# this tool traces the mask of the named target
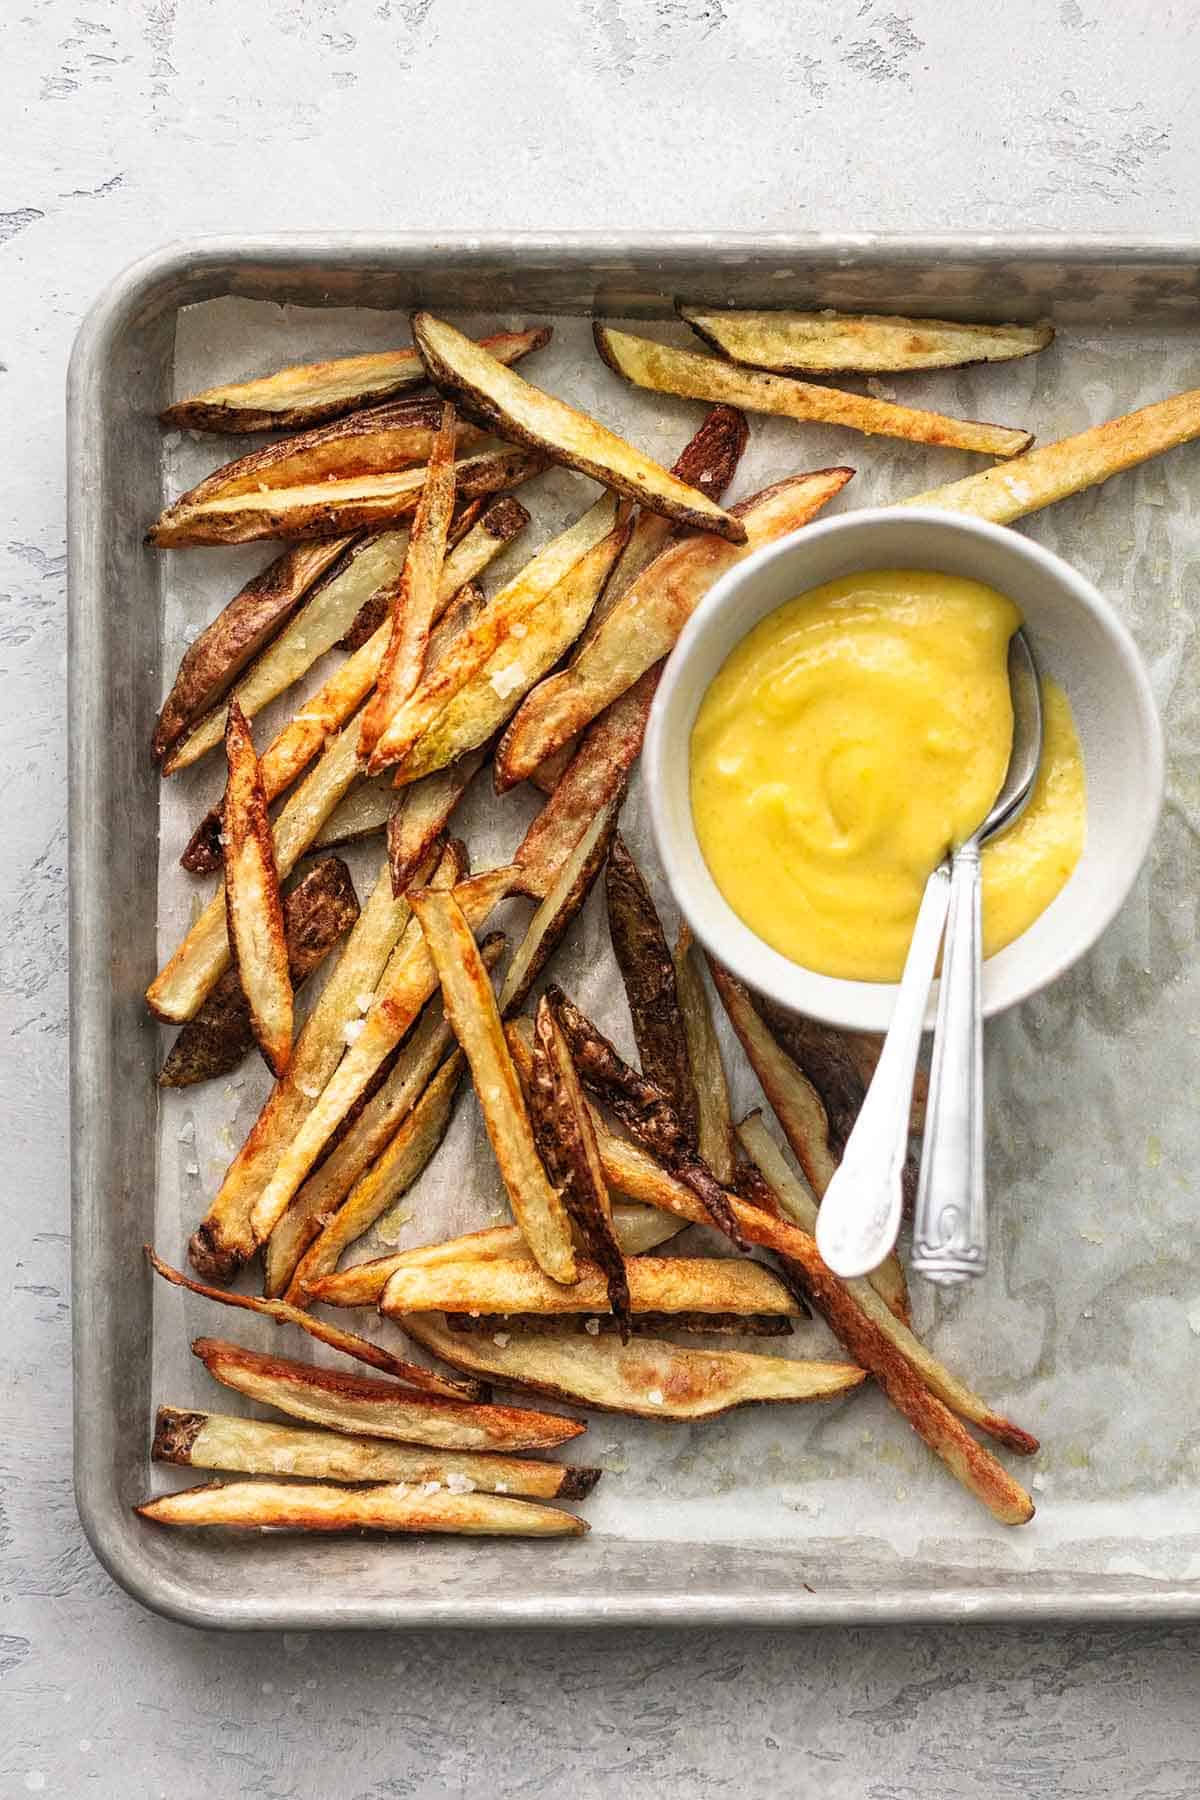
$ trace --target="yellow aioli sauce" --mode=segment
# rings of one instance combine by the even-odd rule
[[[782,954],[814,971],[843,978],[888,982],[900,977],[926,878],[948,850],[978,828],[1003,783],[1013,739],[1006,647],[1022,616],[1011,600],[980,582],[927,571],[884,570],[852,575],[814,589],[770,613],[731,653],[702,701],[691,739],[691,800],[700,845],[718,889],[747,925]],[[1069,703],[1058,685],[1046,681],[1044,755],[1033,795],[1019,822],[983,848],[984,955],[992,955],[1027,929],[1065,884],[1082,851],[1085,827],[1085,774]]]

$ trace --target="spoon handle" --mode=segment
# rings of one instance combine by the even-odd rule
[[[981,877],[979,843],[970,840],[954,853],[923,1149],[914,1222],[912,1268],[938,1285],[952,1285],[983,1274],[987,1261],[983,1072]]]
[[[913,1081],[927,1004],[949,904],[949,871],[944,863],[928,879],[915,925],[891,1022],[874,1075],[839,1165],[821,1203],[816,1226],[816,1243],[827,1265],[842,1278],[861,1276],[876,1268],[891,1251],[898,1235],[902,1206],[902,1176],[906,1157]]]

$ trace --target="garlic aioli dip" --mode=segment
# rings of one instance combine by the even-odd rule
[[[718,888],[743,921],[776,950],[813,971],[841,978],[888,982],[900,977],[926,878],[951,847],[969,837],[987,814],[1006,774],[1013,734],[1006,648],[1022,617],[1011,599],[977,581],[928,571],[884,570],[851,575],[809,591],[772,612],[732,651],[701,702],[690,743],[691,802],[699,843]],[[1085,824],[1084,773],[1069,702],[1056,684],[1046,681],[1044,753],[1034,793],[1019,823],[983,848],[984,955],[991,955],[1023,932],[1061,890],[1081,854]]]

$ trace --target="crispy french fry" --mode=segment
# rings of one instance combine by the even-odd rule
[[[390,617],[391,603],[391,589],[384,587],[368,598],[360,608],[349,630],[338,642],[338,647],[348,653],[359,650]],[[471,532],[489,506],[487,497],[479,497],[456,509],[452,518],[447,539],[447,563],[450,550]],[[492,510],[510,504],[528,517],[518,501],[502,496],[500,500],[489,502]],[[443,567],[443,580],[447,574]]]
[[[625,1346],[615,1337],[581,1335],[570,1330],[533,1336],[457,1333],[434,1314],[407,1315],[406,1330],[417,1342],[452,1366],[489,1375],[499,1383],[574,1402],[593,1408],[645,1417],[692,1420],[715,1416],[749,1402],[818,1400],[835,1396],[861,1385],[864,1371],[849,1363],[801,1361],[753,1353],[692,1349],[638,1336]],[[508,1338],[503,1345],[495,1343],[496,1335]]]
[[[731,1186],[735,1172],[733,1122],[724,1068],[696,950],[686,923],[680,929],[673,958],[676,989],[691,1081],[695,1092],[698,1148],[703,1159],[723,1186]]]
[[[580,559],[533,614],[524,630],[511,630],[488,661],[456,695],[401,762],[397,774],[397,783],[414,781],[489,741],[516,709],[523,695],[560,660],[576,639],[592,611],[631,526],[628,506],[621,508],[612,531]]]
[[[626,992],[642,1073],[663,1091],[689,1143],[698,1144],[696,1095],[670,951],[660,918],[644,878],[619,833],[613,838],[606,869],[606,896],[610,938]]]
[[[605,1314],[615,1311],[609,1296],[606,1273],[594,1262],[580,1262],[577,1281],[566,1286],[549,1279],[533,1262],[476,1260],[454,1265],[401,1267],[392,1274],[379,1305],[382,1312],[392,1317],[429,1312],[497,1314]],[[639,1256],[626,1265],[629,1309],[634,1312],[739,1314],[794,1317],[800,1311],[785,1287],[764,1265],[742,1259]]]
[[[367,1530],[401,1533],[546,1537],[582,1535],[588,1528],[584,1520],[560,1509],[484,1493],[428,1492],[405,1483],[356,1488],[293,1482],[249,1481],[206,1484],[148,1501],[134,1509],[142,1517],[158,1524],[330,1533]]]
[[[194,1341],[191,1348],[214,1379],[259,1403],[330,1429],[446,1448],[474,1450],[524,1450],[549,1448],[582,1434],[585,1424],[565,1417],[426,1394],[416,1394],[400,1385],[262,1354],[222,1340],[203,1338]]]
[[[511,1061],[493,991],[470,926],[453,896],[427,890],[413,893],[411,902],[442,986],[444,1008],[470,1065],[483,1117],[515,1216],[539,1265],[557,1282],[575,1281],[576,1261],[568,1214],[559,1191],[551,1184],[537,1152],[521,1087]]]
[[[1189,390],[1032,451],[1012,463],[925,492],[896,504],[960,512],[1005,525],[1100,483],[1129,468],[1200,436],[1200,388]]]
[[[559,1336],[566,1328],[593,1337],[608,1331],[623,1333],[623,1342],[634,1336],[660,1337],[667,1333],[702,1335],[735,1335],[759,1339],[792,1336],[792,1322],[788,1316],[725,1312],[676,1312],[636,1312],[623,1321],[608,1313],[568,1314],[513,1313],[509,1314],[447,1313],[441,1315],[446,1326],[456,1334],[505,1333]]]
[[[376,1306],[394,1270],[412,1266],[433,1267],[473,1260],[521,1260],[536,1267],[520,1228],[512,1224],[476,1232],[447,1241],[396,1252],[322,1277],[313,1283],[307,1297],[331,1306]],[[685,1223],[654,1207],[620,1201],[613,1205],[613,1227],[624,1256],[635,1256],[656,1248],[685,1229]]]
[[[459,692],[516,629],[525,626],[575,564],[614,529],[617,513],[616,496],[606,495],[548,544],[491,601],[471,630],[463,634],[454,649],[395,712],[377,742],[369,765],[370,773],[404,759],[425,731],[436,721]]]
[[[486,750],[481,749],[464,756],[447,768],[441,769],[393,795],[387,822],[387,846],[394,890],[402,893],[411,882],[414,871],[430,845],[444,829],[466,791],[486,759]]]
[[[360,1014],[358,995],[372,993],[410,917],[407,901],[394,898],[386,861],[339,959],[299,1037],[287,1075],[274,1088],[249,1135],[228,1170],[219,1191],[189,1245],[189,1260],[200,1275],[227,1282],[258,1246],[249,1215],[288,1144],[315,1103],[346,1049],[345,1027]]]
[[[254,1044],[248,1004],[236,970],[226,970],[195,1017],[180,1030],[157,1078],[161,1087],[183,1087],[228,1073],[237,1066]],[[313,867],[283,900],[283,917],[290,978],[295,991],[320,965],[333,946],[354,925],[360,911],[348,868],[339,858],[329,857]]]
[[[225,893],[229,948],[247,1002],[253,1034],[272,1073],[278,1078],[286,1067],[292,1050],[293,998],[281,898],[265,794],[249,727],[235,700],[230,706],[226,732],[226,750],[229,770],[223,808],[223,828],[229,852]]]
[[[506,1018],[519,1008],[582,907],[603,864],[616,824],[621,798],[619,794],[607,801],[587,827],[577,845],[570,851],[533,916],[507,970],[498,1001],[499,1010]]]
[[[497,787],[501,791],[527,776],[668,654],[699,601],[721,575],[757,548],[803,526],[843,488],[854,472],[848,468],[834,468],[788,478],[739,503],[733,510],[747,530],[747,544],[739,549],[708,533],[671,542],[636,579],[568,669],[545,679],[527,696],[511,722],[496,753]]]
[[[148,1243],[143,1249],[154,1271],[170,1283],[215,1302],[268,1316],[280,1324],[292,1324],[318,1341],[358,1361],[397,1378],[418,1391],[459,1398],[478,1399],[483,1391],[479,1383],[455,1380],[399,1357],[357,1335],[318,1319],[280,1300],[239,1294],[193,1280],[166,1263]]]
[[[454,441],[457,416],[452,405],[445,404],[434,440],[419,501],[416,509],[405,562],[391,602],[389,635],[373,692],[362,714],[360,734],[360,756],[367,757],[394,710],[414,691],[424,669],[437,610],[438,597],[455,497]]]
[[[743,541],[744,527],[697,488],[688,485],[595,420],[527,382],[449,324],[427,312],[417,312],[412,319],[413,336],[436,387],[458,399],[467,415],[480,420],[509,442],[526,445],[683,524],[713,531],[735,543]]]
[[[323,538],[406,518],[415,510],[425,480],[423,466],[390,473],[362,475],[216,498],[177,508],[170,517],[157,521],[147,533],[146,542],[158,548],[235,544],[273,538]],[[503,445],[479,450],[455,462],[455,474],[459,494],[468,499],[517,485],[543,470],[545,459],[528,450]]]
[[[359,778],[337,806],[313,841],[312,850],[317,851],[351,844],[385,831],[392,810],[393,794],[390,780],[383,778],[368,779]]]
[[[418,350],[413,347],[290,366],[268,375],[213,388],[173,403],[159,415],[164,426],[195,430],[243,433],[276,430],[299,430],[425,384],[428,378]],[[542,327],[495,334],[481,340],[493,357],[507,364],[549,343],[553,328]]]
[[[488,1454],[422,1449],[383,1440],[359,1438],[234,1416],[159,1406],[151,1458],[180,1466],[262,1475],[287,1475],[313,1479],[356,1482],[454,1483],[484,1493],[498,1492],[544,1499],[581,1499],[593,1490],[600,1478],[599,1469]]]
[[[1053,325],[994,325],[888,315],[783,311],[714,311],[679,304],[679,316],[709,345],[736,363],[777,372],[824,375],[853,372],[870,374],[960,367],[976,363],[1005,361],[1030,355],[1048,346],[1054,337]]]
[[[597,352],[614,371],[642,388],[801,420],[841,426],[864,433],[972,451],[993,457],[1011,457],[1029,448],[1033,434],[1025,430],[950,417],[783,376],[737,366],[720,359],[637,336],[597,323],[593,328]]]

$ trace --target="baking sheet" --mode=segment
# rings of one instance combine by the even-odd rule
[[[598,1416],[568,1454],[609,1471],[583,1510],[615,1583],[624,1579],[621,1545],[772,1546],[836,1581],[870,1571],[912,1590],[915,1615],[923,1588],[1009,1573],[1029,1582],[1128,1576],[1154,1582],[1200,1579],[1200,1440],[1191,1409],[1200,1347],[1200,1246],[1191,1191],[1198,1054],[1193,942],[1200,776],[1195,629],[1189,598],[1200,551],[1195,454],[1184,449],[1020,526],[1088,573],[1121,610],[1150,662],[1171,756],[1166,811],[1147,873],[1096,951],[1047,993],[990,1025],[987,1044],[993,1256],[985,1280],[945,1296],[914,1281],[916,1326],[946,1363],[1043,1440],[1039,1459],[1010,1465],[1033,1489],[1039,1516],[1022,1531],[1003,1531],[950,1478],[874,1390],[833,1406],[750,1409],[699,1426]],[[1200,381],[1200,345],[1194,335],[1072,327],[1043,355],[1006,365],[887,380],[878,391],[947,412],[1032,426],[1043,442]],[[178,318],[173,378],[176,395],[290,360],[395,344],[400,320],[381,312],[283,307],[228,297],[185,309]],[[250,1059],[232,1080],[163,1095],[159,1118],[156,1242],[176,1262],[268,1089],[266,1074]],[[980,466],[974,457],[756,417],[731,499],[795,469],[848,461],[859,473],[831,513],[912,493]],[[386,1232],[353,1248],[349,1260],[487,1225],[507,1212],[472,1094],[462,1096],[447,1141]],[[700,405],[633,391],[597,361],[586,320],[557,318],[554,344],[529,363],[530,375],[597,413],[668,464],[704,413]],[[235,1411],[240,1399],[212,1384],[186,1349],[197,1331],[271,1344],[279,1334],[161,1285],[154,1297],[153,1401]],[[272,552],[271,545],[161,555],[164,688],[189,638]],[[158,948],[166,956],[209,885],[183,874],[175,860],[197,818],[220,792],[219,757],[162,786]],[[596,892],[555,963],[556,976],[625,1048],[630,1036]],[[535,523],[486,578],[488,589],[597,493],[586,479],[557,470],[520,490]],[[533,808],[522,793],[497,806],[484,777],[456,819],[478,868],[507,857]],[[171,433],[163,443],[163,495],[179,493],[224,457],[228,439]],[[621,822],[672,928],[676,919],[650,844],[644,796],[636,779]],[[346,851],[362,897],[383,852],[377,841]],[[790,1354],[838,1354],[822,1325],[798,1326]],[[724,1034],[739,1109],[762,1097]],[[452,315],[467,329],[516,324],[530,314]],[[255,723],[258,742],[295,708],[295,692]],[[326,1545],[321,1552],[361,1568],[362,1546]],[[691,341],[682,327],[652,323],[651,334]],[[151,1488],[177,1485],[173,1471],[155,1471]]]

